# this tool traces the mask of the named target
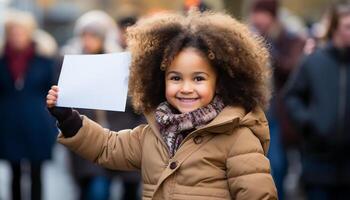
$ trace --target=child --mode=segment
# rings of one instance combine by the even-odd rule
[[[268,54],[260,39],[253,36],[244,25],[225,14],[192,11],[185,17],[175,14],[163,14],[144,19],[128,30],[128,43],[133,56],[129,84],[129,89],[133,99],[134,108],[146,116],[148,124],[139,126],[132,130],[125,130],[114,132],[104,129],[93,121],[71,109],[55,107],[58,96],[58,86],[53,86],[47,97],[47,105],[52,113],[58,120],[61,133],[58,137],[58,141],[85,158],[112,169],[127,170],[141,170],[143,181],[143,199],[277,199],[275,186],[271,176],[269,160],[265,157],[269,144],[269,134],[267,121],[261,107],[266,108],[270,93],[268,86],[269,71],[267,66]]]

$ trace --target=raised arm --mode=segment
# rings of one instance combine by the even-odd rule
[[[117,132],[115,132],[105,129],[98,124],[84,116],[82,118],[82,126],[76,134],[72,137],[65,137],[61,132],[58,137],[58,142],[64,145],[84,158],[92,161],[110,169],[125,170],[135,170],[140,169],[141,165],[142,152],[143,130],[146,125],[141,125],[132,130],[124,130]]]
[[[108,168],[122,170],[131,170],[140,169],[143,135],[143,130],[146,125],[141,125],[132,130],[124,130],[117,132],[110,131],[101,127],[101,126],[84,116],[80,116],[78,112],[70,108],[66,108],[56,107],[58,95],[58,87],[53,85],[47,96],[47,106],[50,112],[58,121],[58,127],[60,128],[61,132],[58,137],[58,142],[64,145],[84,158],[92,161]]]

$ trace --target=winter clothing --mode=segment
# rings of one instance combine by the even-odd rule
[[[179,146],[183,140],[191,130],[200,128],[208,123],[216,117],[221,111],[225,107],[220,96],[216,96],[211,103],[206,106],[187,113],[180,113],[167,102],[161,103],[156,110],[156,120],[159,126],[159,129],[164,141],[168,148],[172,158]]]
[[[273,81],[274,93],[269,110],[267,115],[270,126],[270,135],[271,139],[270,150],[268,156],[271,162],[272,174],[279,192],[279,199],[283,199],[284,194],[283,192],[284,188],[283,185],[287,170],[287,164],[286,152],[291,148],[296,148],[300,138],[291,124],[286,111],[284,103],[281,96],[282,90],[291,73],[295,68],[302,55],[304,43],[303,39],[298,35],[289,31],[276,19],[276,20],[274,25],[264,37],[269,45],[270,46],[269,50],[271,55],[271,66],[273,70]],[[262,2],[275,2],[268,0],[260,0],[261,6],[264,6]],[[263,7],[256,9],[265,9]]]
[[[103,128],[86,117],[82,117],[83,125],[76,135],[66,139],[62,133],[58,136],[58,141],[85,158],[112,169],[127,170],[141,170],[143,179],[143,199],[273,199],[277,199],[277,193],[270,172],[270,165],[268,160],[265,156],[268,150],[269,142],[269,134],[267,122],[264,113],[258,108],[248,113],[241,107],[232,107],[226,106],[213,121],[206,125],[189,133],[180,146],[174,157],[170,157],[170,153],[159,131],[154,112],[147,114],[148,125],[141,125],[132,130],[123,130],[116,133]]]
[[[15,81],[10,68],[9,57],[3,56],[8,54],[4,53],[0,58],[0,148],[0,158],[17,162],[22,159],[26,158],[32,161],[42,161],[51,158],[51,151],[55,141],[56,134],[58,132],[53,119],[48,112],[45,106],[45,101],[46,93],[54,82],[54,60],[43,55],[38,51],[37,44],[31,58],[23,57],[27,60],[25,74],[22,74],[20,79],[16,74],[18,79]]]
[[[17,81],[23,81],[23,77],[28,67],[28,64],[30,60],[34,55],[34,44],[31,44],[30,46],[23,51],[19,53],[13,48],[9,45],[6,45],[5,49],[5,53],[4,57],[6,58],[8,64],[8,68],[16,86]]]
[[[50,35],[43,31],[36,30],[36,23],[34,18],[30,13],[14,10],[6,14],[5,20],[6,36],[4,41],[0,41],[0,131],[0,159],[4,159],[8,161],[10,165],[11,177],[10,183],[12,191],[12,195],[13,199],[21,199],[21,179],[24,173],[30,173],[31,199],[40,200],[42,197],[42,165],[44,161],[50,159],[53,146],[58,131],[55,125],[54,120],[49,114],[45,105],[45,101],[46,93],[55,82],[54,71],[54,62],[56,50],[56,42]],[[23,171],[23,160],[26,160],[26,168],[30,170]],[[21,31],[12,35],[14,30],[18,30],[19,27]],[[21,37],[27,38],[29,40],[22,40]]]
[[[332,186],[342,184],[350,185],[350,171],[348,170],[350,166],[349,152],[350,138],[350,130],[347,124],[350,120],[350,50],[338,50],[331,42],[326,47],[319,49],[304,59],[300,67],[288,84],[286,91],[285,101],[290,115],[303,137],[302,161],[304,181],[308,184],[320,184]]]
[[[61,53],[62,55],[67,54],[79,54],[84,53],[83,48],[80,37],[82,34],[87,32],[96,36],[102,39],[103,43],[103,47],[102,51],[105,53],[109,53],[118,52],[122,51],[122,48],[118,45],[119,37],[120,37],[117,26],[113,19],[106,13],[102,11],[98,10],[94,10],[86,13],[81,16],[77,21],[74,28],[74,36],[66,45],[62,47]]]
[[[270,110],[268,118],[276,118],[279,125],[280,129],[278,134],[281,134],[281,138],[285,146],[295,146],[298,142],[299,138],[293,127],[290,123],[286,109],[284,103],[282,99],[282,91],[290,75],[294,70],[297,66],[303,54],[304,40],[298,35],[294,33],[289,32],[286,28],[278,24],[274,30],[270,35],[266,37],[267,42],[270,44],[271,62],[273,69],[273,82],[275,94],[271,104]]]
[[[29,33],[29,34],[31,37],[33,33],[36,34],[35,32],[38,30],[38,26],[37,22],[35,18],[31,13],[22,11],[21,10],[11,9],[7,10],[5,9],[4,17],[4,21],[5,29],[8,28],[5,26],[16,25],[26,29],[27,33]]]

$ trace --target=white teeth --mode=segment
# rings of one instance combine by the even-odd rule
[[[189,102],[193,101],[196,101],[198,99],[196,98],[177,98],[181,101]]]

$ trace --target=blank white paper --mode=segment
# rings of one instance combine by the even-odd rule
[[[58,97],[57,106],[64,107],[82,108],[115,111],[125,111],[128,88],[129,69],[131,61],[131,56],[130,52],[124,52],[122,53],[88,55],[65,55],[58,83],[59,90]]]

